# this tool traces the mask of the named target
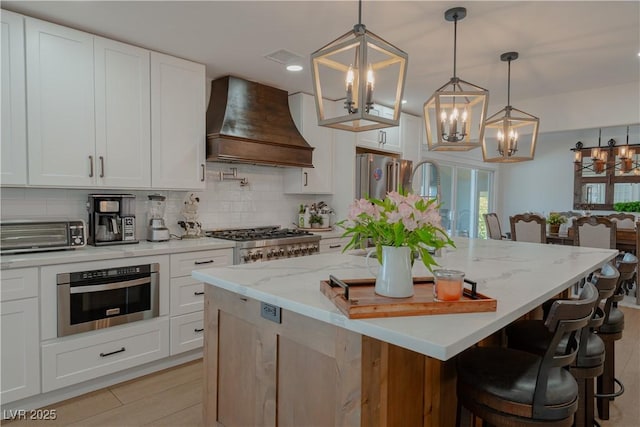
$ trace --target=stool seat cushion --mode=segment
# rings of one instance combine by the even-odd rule
[[[532,405],[540,365],[542,358],[534,354],[514,349],[493,347],[477,347],[460,354],[458,361],[458,380],[467,385],[480,391],[488,393],[504,400],[523,404]],[[578,395],[578,386],[572,374],[568,370],[561,368],[552,368],[550,372],[545,401],[545,406],[556,405],[561,406],[570,404],[576,400]]]
[[[598,333],[603,334],[611,334],[615,333],[622,332],[624,328],[624,313],[616,307],[612,307],[609,314],[607,321],[602,324],[598,330]]]
[[[508,326],[506,330],[508,338],[508,347],[534,353],[542,356],[547,349],[553,335],[544,324],[542,320],[520,320]],[[596,334],[590,333],[588,336],[586,351],[584,355],[585,360],[576,360],[573,366],[580,367],[592,367],[596,364],[600,364],[604,360],[605,348],[604,342]],[[565,338],[560,341],[557,354],[563,354],[568,340]]]

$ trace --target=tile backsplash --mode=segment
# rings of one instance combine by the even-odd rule
[[[32,218],[76,218],[87,219],[87,194],[118,193],[134,194],[136,199],[137,238],[143,241],[146,237],[147,195],[160,194],[168,197],[165,216],[170,232],[179,236],[184,232],[176,222],[182,219],[181,210],[187,197],[193,192],[200,200],[199,207],[199,217],[204,229],[274,225],[289,227],[296,222],[299,204],[309,204],[323,200],[331,205],[331,195],[298,195],[284,194],[284,168],[275,167],[218,163],[207,163],[206,190],[197,192],[177,191],[84,189],[34,188],[0,188],[1,201],[0,212],[1,220]],[[237,177],[247,178],[249,185],[242,187],[239,181],[219,181],[219,171],[231,172],[231,167],[237,168]]]

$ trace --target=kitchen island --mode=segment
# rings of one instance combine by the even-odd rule
[[[320,280],[327,280],[330,274],[342,279],[370,278],[363,256],[328,254],[245,265],[193,271],[193,277],[212,285],[205,287],[205,382],[204,425],[343,425],[347,426],[404,425],[438,426],[451,425],[455,422],[455,355],[484,339],[569,287],[578,280],[614,257],[617,252],[613,250],[456,238],[456,249],[447,249],[437,260],[441,266],[463,270],[468,278],[478,283],[478,292],[497,299],[497,310],[493,312],[351,320],[342,315],[331,301],[320,292]],[[430,275],[420,262],[413,266],[414,277]]]

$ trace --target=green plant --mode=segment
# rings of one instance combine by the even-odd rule
[[[615,203],[613,207],[615,211],[620,212],[640,212],[640,201],[633,201],[629,202],[623,202]]]
[[[559,214],[555,213],[551,213],[547,219],[547,223],[551,225],[558,225],[563,224],[567,222],[567,218]]]
[[[317,224],[322,225],[323,223],[323,218],[319,215],[315,213],[313,213],[312,215],[311,213],[309,220],[310,224]]]
[[[342,251],[360,246],[361,242],[371,238],[376,247],[377,260],[382,263],[382,246],[409,247],[412,252],[420,254],[423,264],[432,272],[432,265],[437,265],[430,252],[441,248],[447,245],[455,247],[454,243],[442,228],[440,214],[435,200],[426,200],[419,196],[414,194],[405,195],[397,192],[389,192],[384,200],[369,198],[357,200],[350,206],[348,218],[336,224],[346,230],[342,237],[351,237],[350,241]]]

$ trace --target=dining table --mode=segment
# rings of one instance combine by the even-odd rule
[[[626,252],[638,253],[637,250],[637,242],[636,229],[620,228],[616,230],[616,249]],[[571,229],[567,234],[551,233],[547,233],[546,237],[547,239],[547,243],[556,244],[567,245],[571,246],[574,245],[574,235]]]

